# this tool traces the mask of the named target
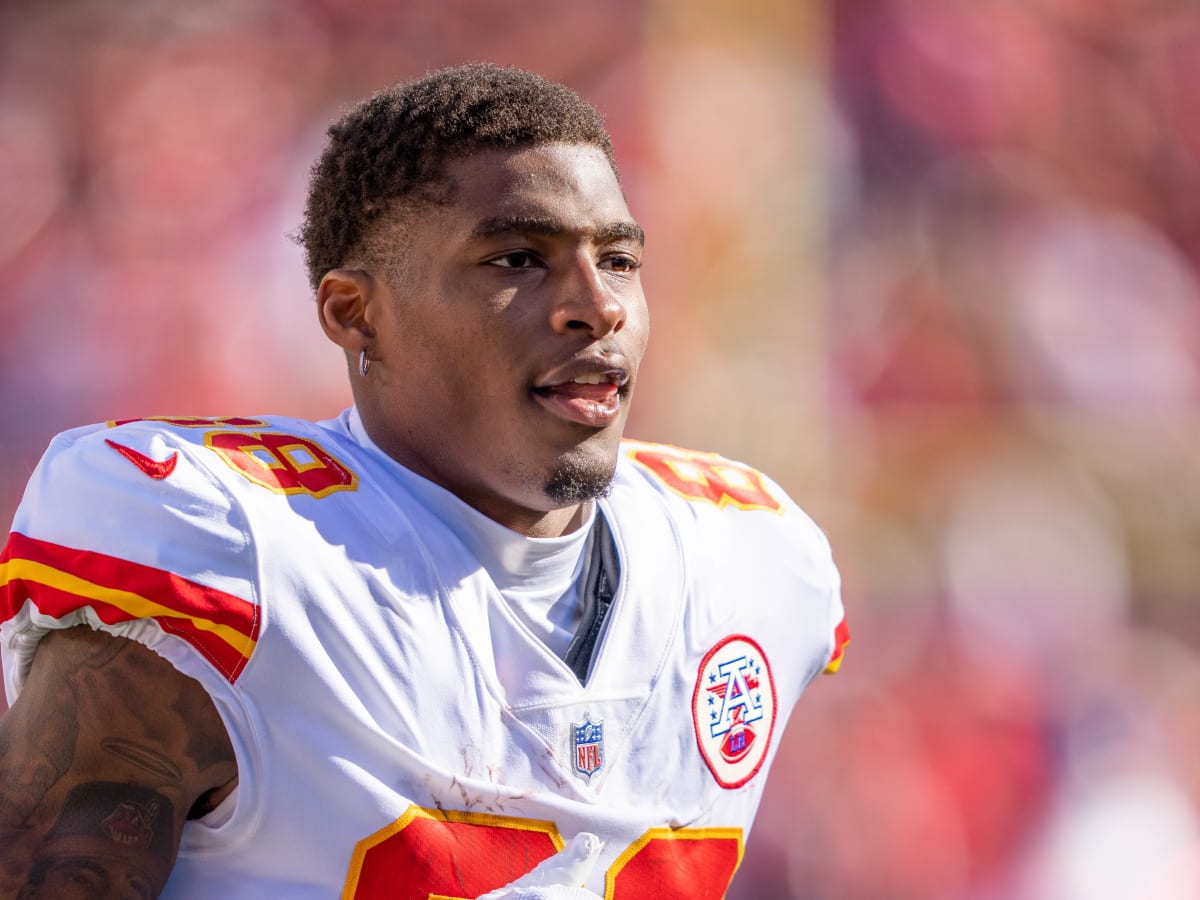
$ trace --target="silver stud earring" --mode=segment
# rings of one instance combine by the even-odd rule
[[[360,353],[358,365],[359,376],[364,378],[367,376],[370,362],[367,358],[366,352],[367,354],[366,348],[363,348]]]

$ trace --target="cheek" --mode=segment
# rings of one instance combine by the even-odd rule
[[[628,304],[625,329],[628,333],[627,338],[631,342],[628,352],[634,354],[639,359],[646,349],[650,332],[650,321],[648,308],[644,298],[639,297],[637,301],[632,301]]]
[[[469,369],[475,364],[479,353],[480,330],[468,315],[459,314],[449,303],[443,301],[419,307],[415,306],[403,311],[396,324],[395,337],[397,352],[416,365],[409,377],[421,380],[453,380],[465,368]]]

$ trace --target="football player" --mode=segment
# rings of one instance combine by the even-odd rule
[[[569,89],[520,70],[475,64],[437,72],[371,96],[337,121],[312,175],[302,235],[321,328],[345,352],[355,406],[318,424],[280,417],[154,418],[81,427],[56,437],[30,481],[0,562],[0,634],[10,710],[0,722],[0,896],[223,898],[685,898],[722,896],[735,871],[783,728],[795,702],[815,675],[838,666],[846,638],[837,574],[824,535],[768,476],[713,454],[621,440],[650,327],[641,282],[644,234],[627,207],[609,139],[598,113]]]

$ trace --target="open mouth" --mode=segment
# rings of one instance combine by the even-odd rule
[[[580,424],[595,427],[606,427],[616,420],[621,411],[622,389],[629,379],[626,373],[620,370],[612,370],[605,372],[594,372],[582,374],[568,380],[533,388],[532,394],[540,404],[558,417]]]

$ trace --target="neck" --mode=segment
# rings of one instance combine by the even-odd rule
[[[413,472],[445,489],[488,518],[518,533],[535,538],[559,537],[578,529],[590,513],[592,500],[587,500],[561,507],[542,508],[541,504],[555,502],[540,492],[530,491],[530,496],[523,502],[502,494],[475,478],[462,477],[433,462],[429,457],[418,450],[413,442],[395,437],[388,429],[376,427],[383,417],[368,414],[371,408],[356,390],[357,409],[364,432],[376,447]]]
[[[510,529],[528,537],[539,538],[558,537],[577,530],[586,519],[590,509],[590,501],[565,508],[546,511],[505,509],[501,510],[490,508],[486,502],[476,502],[475,498],[459,494],[460,498],[487,517]]]

